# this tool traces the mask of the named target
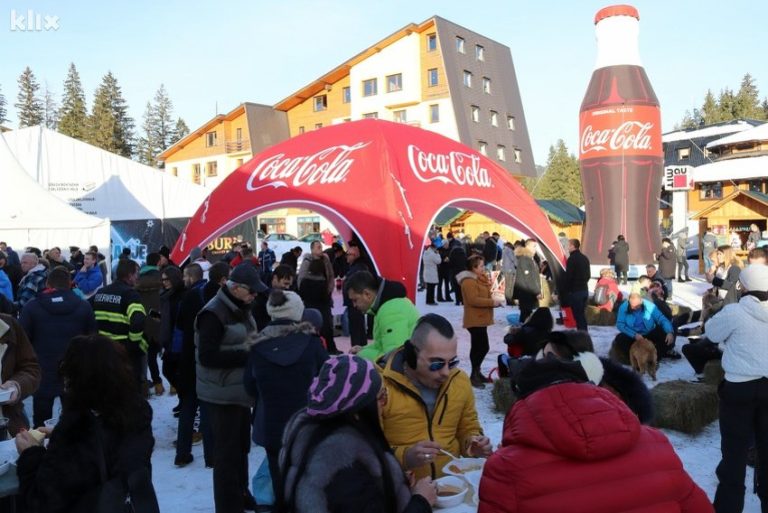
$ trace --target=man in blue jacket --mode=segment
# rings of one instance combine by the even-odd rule
[[[634,289],[630,292],[629,299],[621,304],[618,311],[616,328],[620,331],[613,341],[611,353],[619,352],[628,358],[630,348],[635,341],[645,338],[653,342],[657,350],[658,358],[680,358],[674,349],[675,338],[673,334],[673,325],[651,301],[643,298],[639,289]]]
[[[63,384],[59,375],[59,365],[72,337],[79,335],[84,335],[96,332],[96,324],[93,311],[89,303],[81,299],[70,290],[70,275],[66,268],[59,266],[51,270],[47,277],[46,286],[35,298],[26,303],[21,312],[19,320],[28,336],[37,355],[42,374],[40,386],[33,396],[33,423],[35,427],[43,425],[44,421],[55,416],[52,411],[55,398],[60,397],[63,391]]]
[[[74,281],[78,287],[83,293],[86,298],[93,296],[103,285],[103,278],[101,270],[98,264],[98,259],[97,254],[89,251],[84,255],[83,266],[75,273]]]

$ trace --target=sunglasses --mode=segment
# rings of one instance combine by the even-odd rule
[[[442,360],[432,361],[429,364],[428,369],[432,372],[436,372],[442,370],[447,364],[449,369],[455,368],[460,362],[459,357],[455,357],[449,361]]]

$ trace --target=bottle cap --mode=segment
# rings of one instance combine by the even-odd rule
[[[594,21],[595,24],[606,18],[616,16],[630,16],[639,20],[639,12],[634,6],[623,4],[618,5],[614,5],[603,8],[596,13]]]

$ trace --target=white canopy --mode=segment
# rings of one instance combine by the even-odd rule
[[[94,244],[105,254],[109,254],[110,238],[110,221],[86,214],[70,206],[45,190],[30,177],[13,155],[3,135],[0,134],[0,213],[0,239],[19,251],[25,247],[32,246],[42,249],[59,246],[66,252],[68,246],[78,246],[84,248]]]
[[[693,168],[693,179],[696,183],[732,180],[741,180],[763,178],[768,177],[768,156],[755,157],[721,160]]]
[[[10,148],[24,169],[45,189],[64,201],[88,214],[117,221],[178,218],[191,217],[209,194],[210,190],[80,141],[42,127],[32,127],[8,132],[4,134]]]
[[[706,145],[707,149],[727,145],[731,145],[746,142],[768,141],[768,123],[749,129],[712,141]]]

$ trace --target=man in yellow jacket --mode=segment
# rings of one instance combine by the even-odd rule
[[[385,435],[402,467],[414,471],[417,479],[427,476],[438,477],[443,476],[443,468],[451,459],[439,450],[445,450],[456,456],[485,457],[491,454],[491,441],[484,435],[478,420],[474,397],[468,375],[458,368],[457,341],[453,328],[448,320],[436,314],[429,314],[419,318],[410,340],[401,348],[386,355],[379,360],[388,399],[382,410],[382,424]]]

